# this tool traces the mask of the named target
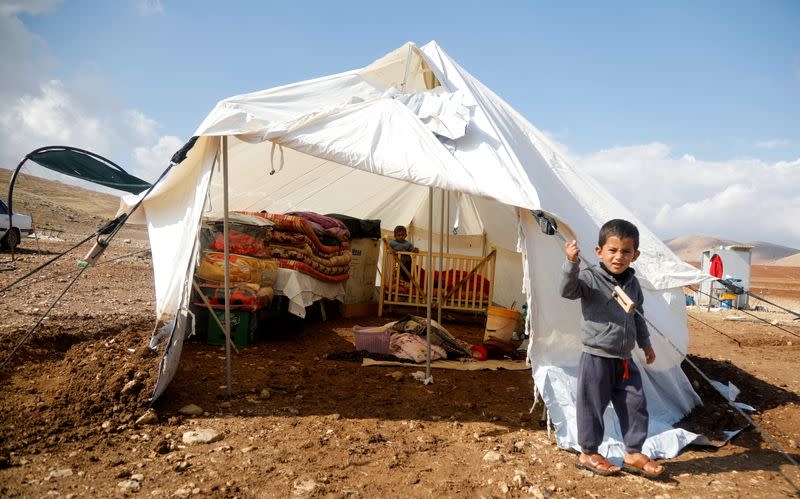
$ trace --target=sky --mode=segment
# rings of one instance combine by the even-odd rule
[[[800,2],[790,1],[544,2],[502,1],[309,2],[150,0],[0,0],[0,167],[13,168],[27,152],[45,145],[74,145],[105,155],[137,176],[153,181],[218,101],[231,96],[363,67],[410,40],[420,45],[434,39],[455,60],[554,140],[575,166],[593,176],[662,239],[699,233],[742,242],[764,241],[800,249]]]

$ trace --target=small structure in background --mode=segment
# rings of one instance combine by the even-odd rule
[[[739,286],[746,292],[750,290],[751,256],[752,246],[740,245],[729,245],[707,250],[702,253],[701,262],[701,271],[722,279],[726,279]],[[748,305],[748,297],[746,293],[734,294],[719,282],[713,281],[707,281],[700,284],[700,292],[695,295],[695,302],[700,306],[710,306],[726,308],[746,309]]]

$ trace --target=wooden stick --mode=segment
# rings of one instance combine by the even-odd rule
[[[614,287],[613,296],[614,298],[627,314],[631,314],[635,309],[635,303],[631,299],[624,291],[619,285]]]
[[[469,273],[469,274],[462,278],[457,285],[448,292],[444,299],[446,300],[452,295],[454,291],[458,290],[461,286],[471,278],[480,267],[495,256],[497,250],[492,250],[489,254],[480,261]]]

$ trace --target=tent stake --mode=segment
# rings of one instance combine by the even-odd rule
[[[226,371],[227,395],[229,399],[232,397],[231,362],[230,307],[229,284],[229,226],[228,211],[229,207],[228,176],[228,137],[223,135],[222,140],[223,192],[223,208],[224,212],[223,217],[224,247],[224,314],[225,320],[224,327],[224,331],[226,338]]]

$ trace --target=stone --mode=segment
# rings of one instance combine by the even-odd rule
[[[192,492],[192,488],[188,487],[183,487],[176,490],[172,493],[171,497],[180,498],[187,498],[191,496]]]
[[[140,482],[131,479],[127,479],[122,481],[117,484],[117,487],[122,489],[126,491],[135,492],[140,490],[141,486]]]
[[[160,439],[153,447],[154,451],[159,454],[166,454],[170,452],[172,448],[171,442],[167,439]]]
[[[188,404],[177,411],[181,414],[189,416],[199,416],[203,414],[203,409],[195,404]]]
[[[394,371],[385,375],[397,381],[398,381],[402,380],[404,375],[401,371]]]
[[[295,483],[292,489],[292,495],[297,496],[311,495],[320,485],[316,481],[312,480],[303,480]]]
[[[46,476],[45,481],[50,481],[51,479],[58,478],[73,476],[73,472],[71,468],[65,468],[63,469],[53,470]]]
[[[483,456],[483,460],[488,463],[495,464],[504,462],[505,460],[504,456],[500,453],[496,451],[489,451]]]
[[[140,387],[138,380],[133,379],[135,380],[128,381],[123,387],[120,393],[123,395],[137,391],[138,391],[139,385]]]
[[[183,443],[192,445],[193,444],[205,444],[215,442],[220,440],[224,437],[213,429],[200,429],[198,430],[194,430],[183,433],[182,438]]]
[[[512,483],[517,487],[520,488],[524,486],[528,483],[527,476],[523,471],[519,470],[515,470],[515,473],[512,479]]]
[[[545,499],[546,496],[544,494],[538,486],[532,485],[525,489],[528,494],[536,499]]]
[[[153,424],[157,422],[158,418],[156,413],[153,409],[149,409],[134,422],[137,424]]]
[[[265,388],[260,391],[259,395],[259,399],[265,400],[270,398],[271,396],[271,391],[267,388]]]

